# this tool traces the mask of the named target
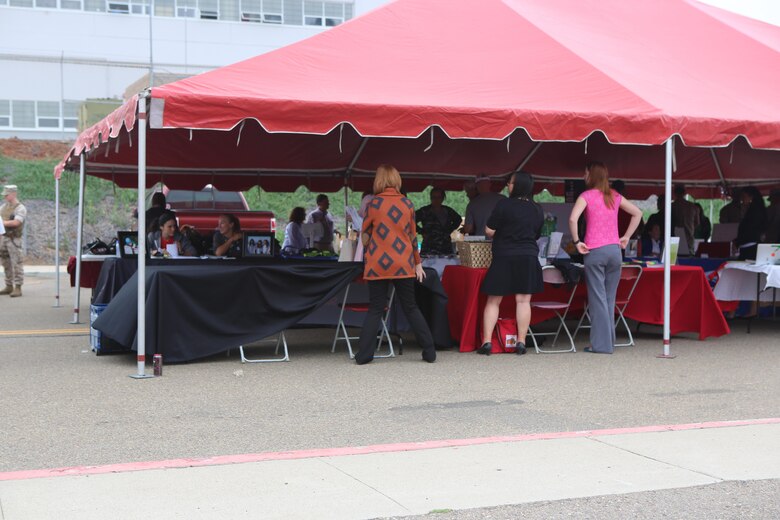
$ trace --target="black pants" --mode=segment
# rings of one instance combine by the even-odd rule
[[[431,332],[415,300],[415,278],[405,278],[401,279],[368,281],[369,295],[369,308],[361,332],[359,342],[359,350],[355,359],[359,363],[372,359],[377,345],[377,336],[379,331],[381,318],[385,311],[387,304],[389,286],[390,282],[395,286],[396,295],[417,339],[423,350],[423,357],[435,356],[435,348]]]

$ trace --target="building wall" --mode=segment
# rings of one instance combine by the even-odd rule
[[[151,50],[155,73],[194,74],[246,59],[306,38],[327,29],[325,25],[341,22],[338,17],[328,18],[339,10],[347,20],[382,4],[388,0],[352,0],[324,2],[321,19],[310,16],[321,2],[304,0],[154,0],[155,12],[201,14],[200,9],[218,9],[221,20],[194,17],[95,12],[88,9],[110,9],[122,4],[141,13],[148,10],[148,0],[0,0],[0,97],[0,137],[72,139],[77,132],[71,118],[78,117],[79,104],[88,99],[121,99],[127,87],[149,72],[151,18]],[[284,24],[241,22],[245,16],[274,18],[279,9]],[[53,101],[59,108],[59,127],[51,128]],[[303,19],[323,22],[321,26],[306,25]],[[34,7],[54,5],[59,8]]]

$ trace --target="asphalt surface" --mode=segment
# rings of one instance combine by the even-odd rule
[[[188,364],[164,366],[164,377],[135,381],[135,354],[96,356],[90,350],[85,324],[71,326],[73,291],[62,277],[62,307],[54,308],[53,274],[28,275],[22,299],[0,298],[0,390],[3,412],[0,445],[0,471],[5,471],[236,454],[565,431],[776,417],[780,417],[780,346],[777,322],[757,321],[747,335],[744,322],[734,322],[732,334],[699,342],[693,334],[672,339],[673,360],[657,359],[662,348],[660,328],[643,326],[634,348],[621,348],[614,356],[595,356],[588,353],[489,357],[442,350],[435,365],[421,362],[419,349],[410,338],[402,356],[360,367],[349,361],[344,350],[331,354],[332,329],[289,331],[291,363],[241,365],[237,351]],[[697,488],[571,500],[429,515],[436,518],[540,518],[545,517],[730,518],[734,508],[744,506],[758,518],[777,518],[778,481],[730,482]],[[89,290],[82,290],[81,321],[88,322]],[[48,330],[56,333],[36,332],[10,336],[7,331]],[[587,345],[583,336],[577,347]]]

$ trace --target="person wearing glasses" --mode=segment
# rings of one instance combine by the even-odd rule
[[[490,355],[492,348],[491,338],[498,319],[500,304],[504,296],[514,295],[516,304],[517,340],[515,353],[521,355],[526,353],[525,343],[531,317],[530,296],[543,290],[542,270],[538,259],[539,249],[537,243],[544,221],[543,209],[532,198],[534,181],[530,173],[518,172],[511,175],[508,183],[509,197],[498,201],[486,224],[486,236],[492,239],[492,261],[481,287],[481,292],[488,296],[483,315],[482,344],[477,350],[479,354]]]
[[[433,188],[430,192],[430,204],[419,209],[416,213],[416,223],[418,232],[423,236],[420,253],[424,256],[431,255],[453,255],[453,248],[450,234],[461,225],[461,217],[455,210],[450,207],[443,205],[446,195],[444,190],[440,188]]]

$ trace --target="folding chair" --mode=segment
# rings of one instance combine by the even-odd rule
[[[567,315],[576,291],[577,284],[573,284],[567,299],[547,300],[536,301],[532,300],[531,305],[532,309],[548,310],[553,311],[560,322],[556,331],[544,333],[533,332],[531,327],[529,327],[529,334],[533,342],[536,353],[553,353],[576,352],[576,350],[572,336],[567,327],[565,320]],[[565,285],[568,283],[561,272],[554,265],[542,266],[542,273],[545,290],[552,285],[556,286]],[[562,329],[568,337],[570,344],[570,348],[566,349],[540,349],[535,336],[554,336],[551,346],[555,347],[558,338]]]
[[[618,318],[615,323],[616,331],[621,322],[625,327],[628,337],[628,343],[616,343],[614,347],[634,346],[635,342],[629,326],[623,314],[635,290],[643,271],[642,265],[623,265],[621,269],[620,277],[615,304],[615,309],[618,314]],[[579,321],[573,336],[576,337],[580,329],[591,328],[590,319],[588,311],[588,304],[586,304],[582,316]]]
[[[345,311],[367,313],[370,305],[366,302],[356,303],[349,303],[349,297],[350,289],[353,284],[366,284],[362,278],[350,284],[345,291],[341,306],[337,328],[333,342],[331,352],[335,352],[337,343],[341,340],[346,341],[348,352],[351,360],[355,357],[350,340],[359,339],[359,336],[350,336],[347,330],[347,326],[344,321],[344,317]],[[392,284],[389,294],[389,298],[384,313],[381,318],[380,328],[377,338],[378,342],[376,352],[380,352],[385,338],[388,346],[388,354],[376,355],[373,358],[386,358],[395,357],[394,345],[388,327],[388,322],[395,294],[395,286]]]
[[[280,345],[283,347],[283,357],[256,359],[246,358],[244,350],[245,346],[240,344],[239,349],[242,363],[256,363],[279,362],[285,362],[289,361],[289,357],[288,346],[286,340],[285,332],[282,330],[276,340],[272,339],[266,339],[257,341],[253,343],[271,342],[276,341],[276,346],[274,354],[278,357]],[[251,347],[255,347],[259,345],[253,345]]]

